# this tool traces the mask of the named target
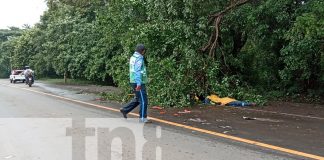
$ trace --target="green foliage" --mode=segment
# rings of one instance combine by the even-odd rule
[[[22,30],[19,29],[14,27],[10,27],[10,29],[1,29],[0,32],[0,78],[8,78],[10,71],[12,67],[11,62],[11,58],[13,54],[14,47],[16,43],[16,37],[19,37],[21,34]]]
[[[242,100],[250,102],[254,102],[260,105],[264,105],[267,101],[264,96],[260,95],[257,90],[250,87],[247,83],[243,82],[242,81],[238,76],[231,76],[229,77],[223,77],[220,81],[213,83],[212,88],[213,93],[218,95],[221,97],[232,97],[239,100]]]
[[[323,68],[321,67],[321,63],[323,60],[323,53],[324,23],[323,17],[324,11],[323,7],[324,3],[320,1],[312,1],[305,5],[310,12],[304,13],[297,17],[295,22],[292,28],[285,34],[285,38],[291,42],[281,50],[282,59],[285,64],[285,68],[280,71],[280,75],[283,80],[283,84],[289,88],[293,93],[297,93],[309,89],[314,89],[320,87],[320,80],[323,79]]]
[[[16,28],[9,30],[0,30],[0,71],[6,77],[11,67],[20,68],[25,65],[29,65],[35,70],[37,75],[45,77],[52,76],[61,77],[65,74],[72,79],[82,79],[116,85],[124,91],[123,96],[103,95],[107,97],[125,100],[130,92],[128,73],[128,62],[137,43],[144,43],[148,49],[146,53],[147,66],[149,78],[148,92],[151,105],[176,106],[189,106],[189,94],[205,94],[216,93],[222,96],[229,96],[237,99],[252,101],[261,104],[266,102],[262,94],[267,96],[269,91],[275,97],[283,96],[301,93],[308,93],[314,97],[323,93],[324,72],[323,37],[323,2],[316,0],[274,0],[254,1],[229,11],[222,19],[219,43],[215,57],[209,57],[198,50],[208,42],[209,35],[215,28],[208,24],[208,16],[226,8],[230,2],[229,0],[113,0],[95,0],[91,1],[47,0],[48,9],[41,18],[40,24],[22,31]]]

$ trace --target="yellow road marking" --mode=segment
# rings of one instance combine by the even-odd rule
[[[194,127],[173,122],[152,117],[149,117],[151,120],[169,125],[187,129],[203,133],[220,137],[232,140],[249,144],[266,148],[278,151],[284,152],[295,155],[319,160],[324,160],[324,157],[312,154],[302,152],[277,146],[272,145],[255,141],[238,137],[233,136],[220,133],[213,131],[208,130]],[[69,101],[87,105],[95,107],[112,111],[117,112],[119,112],[119,109],[115,109],[110,107],[107,107],[82,101],[72,99],[47,93],[33,90],[32,89],[15,87],[10,85],[0,84],[6,86],[29,91],[44,95],[51,96],[59,99],[63,99]],[[138,114],[134,113],[129,113],[130,115],[139,116]]]

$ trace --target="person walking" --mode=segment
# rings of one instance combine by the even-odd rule
[[[136,47],[135,53],[131,56],[129,63],[129,72],[130,84],[132,88],[135,95],[133,99],[127,104],[123,107],[120,110],[124,118],[127,118],[127,114],[130,112],[139,105],[140,105],[139,112],[140,117],[139,121],[145,123],[151,123],[151,122],[147,117],[147,106],[148,102],[146,88],[147,79],[147,75],[146,68],[144,62],[144,55],[146,50],[144,45],[139,43]]]

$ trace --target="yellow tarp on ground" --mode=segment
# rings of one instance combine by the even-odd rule
[[[227,97],[221,98],[218,96],[213,94],[209,96],[206,97],[209,99],[213,102],[217,103],[221,103],[221,105],[225,105],[231,102],[236,101],[238,100],[231,98]]]

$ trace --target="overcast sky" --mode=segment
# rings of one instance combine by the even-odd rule
[[[40,17],[46,9],[47,9],[45,0],[0,0],[0,29],[5,29],[9,27],[7,26],[13,26],[21,28],[24,24],[28,24],[32,26],[40,20]]]

